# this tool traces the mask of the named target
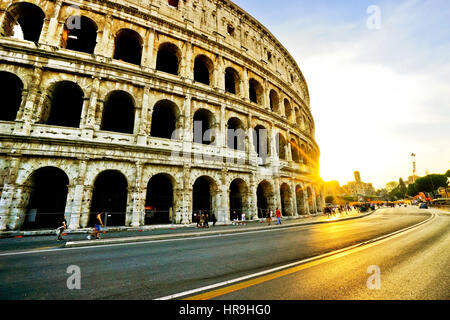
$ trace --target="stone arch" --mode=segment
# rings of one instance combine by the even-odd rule
[[[206,85],[210,85],[213,83],[214,65],[211,59],[205,55],[199,54],[201,55],[196,56],[194,63],[194,81],[202,83]]]
[[[52,84],[48,89],[41,117],[41,122],[50,125],[62,126],[75,128],[79,127],[84,100],[84,93],[78,84],[72,81],[63,80]]]
[[[209,110],[203,108],[199,108],[194,114],[193,119],[193,142],[207,145],[214,144],[216,137],[216,119],[213,113]]]
[[[276,145],[277,147],[277,152],[279,159],[283,160],[287,160],[286,148],[287,144],[285,136],[282,133],[278,132],[276,137],[277,141]]]
[[[201,175],[200,177],[196,178],[192,186],[192,206],[193,214],[198,214],[200,210],[203,213],[207,213],[210,215],[215,212],[216,215],[216,208],[217,204],[216,201],[216,197],[218,193],[218,185],[216,181],[212,177],[205,175]]]
[[[22,229],[56,228],[59,222],[64,218],[70,181],[65,171],[57,167],[51,166],[45,166],[34,170],[25,183],[25,194],[24,199],[25,214]]]
[[[240,77],[238,71],[231,67],[229,67],[225,69],[225,91],[232,94],[239,95],[240,93]]]
[[[156,63],[156,70],[164,72],[175,75],[179,74],[182,55],[181,56],[181,51],[178,46],[170,42],[165,42],[160,45],[158,49]]]
[[[153,224],[158,224],[173,223],[175,212],[175,195],[176,181],[172,175],[165,173],[157,173],[150,178],[147,184],[146,191],[145,210],[144,225]]]
[[[287,121],[291,121],[292,113],[292,107],[288,99],[286,97],[284,100],[284,106],[285,114]]]
[[[153,137],[168,139],[177,139],[176,129],[178,129],[179,125],[178,123],[180,115],[180,110],[176,104],[170,100],[164,99],[157,102],[153,108],[151,126],[151,130],[150,135]]]
[[[128,181],[124,174],[118,170],[112,169],[108,169],[98,173],[94,180],[92,198],[90,206],[90,210],[89,225],[92,226],[97,223],[96,216],[98,212],[105,212],[107,216],[107,226],[125,226],[126,221],[128,194]]]
[[[178,8],[179,2],[179,0],[168,0],[168,5],[175,8]]]
[[[276,90],[272,89],[269,94],[270,108],[273,112],[278,113],[280,112],[279,103],[279,96]]]
[[[234,218],[241,220],[241,214],[244,213],[248,214],[248,188],[247,184],[243,179],[239,178],[235,178],[229,185],[229,214],[230,220],[233,220]],[[234,213],[238,215],[235,218],[234,214]]]
[[[227,140],[227,144],[228,148],[236,150],[245,151],[245,145],[246,129],[244,123],[237,117],[231,117],[227,123],[227,134],[226,132]]]
[[[293,138],[291,138],[290,145],[291,150],[292,160],[293,161],[297,163],[299,163],[300,162],[299,149],[298,145],[295,139]]]
[[[44,22],[45,14],[41,8],[34,4],[27,2],[17,2],[9,6],[6,11],[4,20],[0,30],[0,34],[7,37],[13,37],[24,40],[36,42],[36,44],[39,40]]]
[[[290,186],[286,183],[282,183],[280,187],[281,211],[283,216],[291,216],[293,215],[292,208],[292,194]]]
[[[113,59],[119,60],[133,64],[140,65],[141,63],[142,52],[143,42],[142,38],[139,33],[131,29],[123,28],[116,33],[114,47],[114,52]]]
[[[273,185],[269,182],[267,180],[263,180],[258,184],[256,192],[257,198],[257,214],[259,218],[265,218],[268,211],[270,210],[274,211],[275,199]]]
[[[263,125],[259,124],[257,125],[256,125],[253,131],[253,139],[254,149],[257,154],[259,158],[265,158],[269,157],[270,153],[270,135],[268,129],[266,129]]]
[[[303,188],[299,183],[295,188],[297,205],[297,214],[299,215],[303,215],[307,214],[307,210],[306,212],[304,197],[306,196],[304,194],[305,190]]]
[[[12,73],[3,71],[0,71],[0,94],[2,101],[0,109],[0,120],[9,121],[14,121],[16,118],[22,102],[22,94],[24,87],[24,85],[22,81],[19,77]]]
[[[115,132],[133,134],[134,130],[135,114],[135,100],[128,92],[121,90],[114,90],[107,95],[105,99],[101,124],[101,130]]]
[[[256,80],[252,77],[249,81],[249,97],[250,101],[255,103],[259,105],[262,105],[263,99],[264,90],[262,85]]]
[[[61,47],[64,48],[85,53],[93,54],[94,52],[97,41],[97,34],[98,28],[96,23],[91,19],[83,15],[81,16],[71,16],[65,21],[63,33],[61,40]],[[77,26],[74,21],[76,19],[80,19]]]

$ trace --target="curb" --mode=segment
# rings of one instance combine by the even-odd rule
[[[249,227],[240,229],[216,231],[202,232],[183,233],[167,235],[153,235],[149,236],[127,237],[106,239],[94,240],[70,241],[65,243],[65,248],[88,247],[112,244],[132,243],[163,240],[187,238],[192,238],[204,236],[221,235],[245,232],[261,230],[279,229],[318,224],[323,224],[343,221],[363,218],[375,212],[376,210],[357,216],[340,218],[333,220],[306,222],[302,222],[278,226],[277,225],[260,227]]]

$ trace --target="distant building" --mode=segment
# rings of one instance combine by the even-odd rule
[[[361,180],[361,177],[359,171],[354,171],[355,181],[348,182],[347,184],[342,187],[345,195],[357,195],[368,196],[373,195],[375,194],[375,190],[372,184],[373,183],[366,183]]]

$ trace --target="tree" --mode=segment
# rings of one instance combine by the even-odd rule
[[[390,181],[392,182],[388,182],[386,185],[385,189],[389,192],[390,192],[395,189],[398,185],[399,184],[395,181]]]
[[[416,196],[419,192],[417,191],[416,184],[414,183],[410,184],[409,184],[407,188],[407,195],[411,197],[412,197]]]
[[[445,173],[445,175],[448,179],[450,176],[450,169],[446,171],[448,172]]]
[[[407,188],[402,178],[399,179],[399,184],[397,188],[398,188],[398,194],[402,199],[405,198],[405,197],[407,193]]]
[[[334,197],[332,196],[327,196],[325,199],[325,203],[329,204],[333,204],[334,202]]]
[[[415,183],[417,191],[420,192],[425,192],[432,193],[440,187],[447,187],[448,185],[447,178],[445,175],[435,174],[429,174],[429,175],[417,179]]]

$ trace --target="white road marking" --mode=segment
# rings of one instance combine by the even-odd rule
[[[326,257],[331,256],[347,251],[351,250],[357,247],[361,247],[369,244],[378,242],[379,243],[392,239],[405,234],[420,226],[429,222],[435,218],[436,214],[432,213],[431,217],[426,220],[419,223],[377,238],[334,251],[317,256],[295,262],[267,270],[252,274],[230,280],[206,286],[182,292],[159,298],[153,300],[169,300],[191,295],[197,293],[225,286],[245,280],[276,272],[281,270],[286,269],[312,261],[322,259]]]

